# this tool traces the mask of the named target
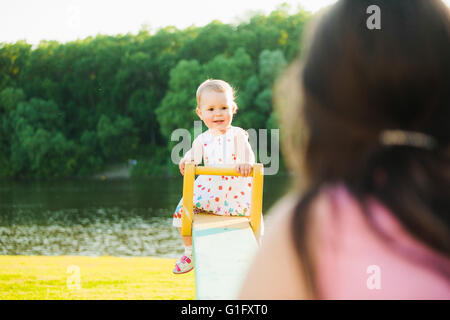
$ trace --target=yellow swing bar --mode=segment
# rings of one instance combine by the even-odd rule
[[[194,217],[193,212],[193,195],[195,175],[206,175],[241,176],[234,167],[223,167],[201,166],[196,166],[192,163],[186,163],[185,168],[183,187],[183,204],[182,227],[182,236],[192,236],[192,225]],[[259,234],[261,225],[262,205],[263,183],[263,165],[259,163],[254,164],[250,174],[253,178],[252,189],[252,193],[250,213],[250,224],[256,238],[259,238]]]

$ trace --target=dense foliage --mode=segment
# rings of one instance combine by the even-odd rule
[[[172,27],[161,28],[154,34],[144,28],[136,35],[98,36],[62,44],[55,41],[43,41],[35,48],[23,41],[12,44],[0,42],[0,177],[8,179],[29,177],[40,178],[83,176],[99,171],[107,164],[138,158],[135,174],[148,175],[171,174],[179,170],[170,162],[171,132],[177,128],[186,128],[192,132],[195,115],[195,92],[198,85],[207,78],[218,78],[228,81],[237,91],[238,112],[232,124],[246,128],[277,128],[276,118],[272,111],[272,85],[282,70],[298,53],[301,33],[309,14],[303,11],[292,14],[281,8],[268,15],[257,15],[237,26],[214,21],[203,27],[190,27],[182,30]]]

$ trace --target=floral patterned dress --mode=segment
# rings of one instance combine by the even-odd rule
[[[203,211],[219,215],[249,216],[250,212],[252,185],[253,177],[220,176],[214,175],[199,175],[194,182],[194,214]],[[209,130],[201,134],[197,138],[201,141],[203,156],[203,162],[205,166],[232,166],[242,162],[243,156],[237,154],[236,141],[237,134],[243,134],[248,144],[248,133],[241,128],[232,126],[225,133],[219,136],[211,134]],[[183,199],[181,198],[173,215],[173,226],[177,227],[181,227],[181,219],[183,212],[182,203]],[[256,162],[253,152],[250,153],[250,162],[252,165]]]

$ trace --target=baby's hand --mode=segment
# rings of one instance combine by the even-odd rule
[[[241,175],[246,177],[246,176],[250,175],[250,173],[252,169],[252,165],[248,163],[241,163],[243,164],[238,164],[236,167],[237,172],[241,174]]]
[[[179,163],[179,168],[180,172],[184,177],[185,162],[184,158],[183,160],[182,158]]]
[[[185,166],[186,163],[194,163],[194,161],[192,160],[181,159],[179,164],[179,168],[182,175],[184,176]]]

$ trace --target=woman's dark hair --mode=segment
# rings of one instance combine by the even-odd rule
[[[414,237],[446,257],[450,256],[449,220],[450,208],[450,23],[449,8],[440,0],[357,0],[341,0],[320,15],[299,58],[290,66],[276,86],[275,105],[283,126],[283,152],[289,166],[297,175],[296,187],[301,190],[302,195],[294,210],[293,231],[297,250],[301,259],[307,285],[317,297],[313,255],[309,249],[307,229],[310,206],[323,185],[341,183],[356,197],[366,217],[370,215],[366,202],[369,196],[373,196],[391,210],[395,216]],[[438,144],[432,149],[405,145],[384,145],[380,143],[380,133],[390,129],[419,132],[433,137]],[[370,15],[366,11],[370,5],[377,5],[381,13],[381,29],[368,29],[366,22]],[[450,270],[437,270],[442,272],[450,280]]]

